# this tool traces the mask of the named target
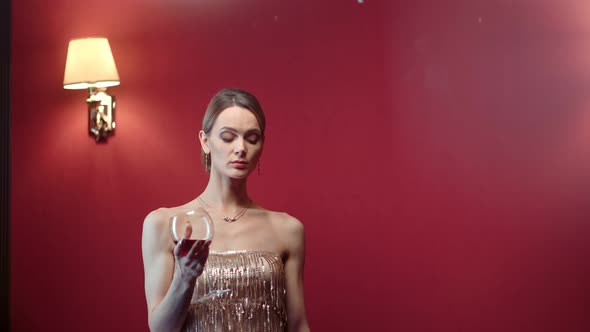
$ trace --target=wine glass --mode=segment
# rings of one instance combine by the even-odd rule
[[[208,212],[201,207],[198,208],[180,212],[172,216],[169,221],[170,227],[170,233],[175,244],[180,245],[179,252],[180,256],[186,256],[196,241],[211,241],[213,238],[213,222]],[[210,284],[206,282],[208,286],[208,293],[202,297],[197,299],[198,302],[221,295],[230,291],[230,289],[212,290]],[[203,274],[205,279],[206,277],[205,272]]]
[[[170,219],[170,229],[171,235],[175,244],[181,241],[180,254],[181,256],[185,256],[196,241],[211,241],[213,237],[213,223],[210,216],[203,208],[200,207],[192,210],[183,211],[174,215]],[[189,238],[185,238],[186,232],[190,232]]]

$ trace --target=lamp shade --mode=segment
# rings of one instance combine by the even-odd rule
[[[99,88],[120,85],[119,77],[109,43],[107,38],[81,38],[79,39],[73,39],[69,42],[64,77],[64,89],[85,89],[93,87]]]

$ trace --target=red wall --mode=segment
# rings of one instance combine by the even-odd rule
[[[58,331],[147,331],[140,243],[142,219],[151,209],[179,204],[196,197],[208,179],[200,164],[196,134],[207,102],[217,90],[227,86],[242,87],[258,95],[266,111],[269,124],[261,175],[251,177],[252,196],[263,205],[299,217],[307,231],[306,298],[309,322],[314,331],[589,331],[590,269],[590,207],[586,203],[590,186],[590,43],[590,6],[581,1],[433,1],[302,1],[241,0],[107,1],[97,2],[13,0],[12,145],[12,229],[11,314],[13,331],[53,330]],[[87,136],[85,92],[61,89],[69,38],[102,34],[110,40],[122,83],[110,91],[118,97],[117,134],[100,146]]]

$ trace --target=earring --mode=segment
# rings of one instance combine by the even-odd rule
[[[258,176],[260,176],[260,169],[261,159],[259,159],[257,164],[257,168]]]
[[[209,155],[207,152],[205,155],[206,158],[205,163],[205,171],[208,172],[209,172]]]

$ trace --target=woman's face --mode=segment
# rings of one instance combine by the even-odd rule
[[[236,106],[232,106],[222,111],[217,118],[209,134],[205,134],[202,130],[199,134],[201,145],[205,153],[210,153],[211,165],[211,170],[226,176],[234,178],[246,178],[255,168],[262,152],[263,142],[260,128],[257,120],[253,113],[246,109]]]

